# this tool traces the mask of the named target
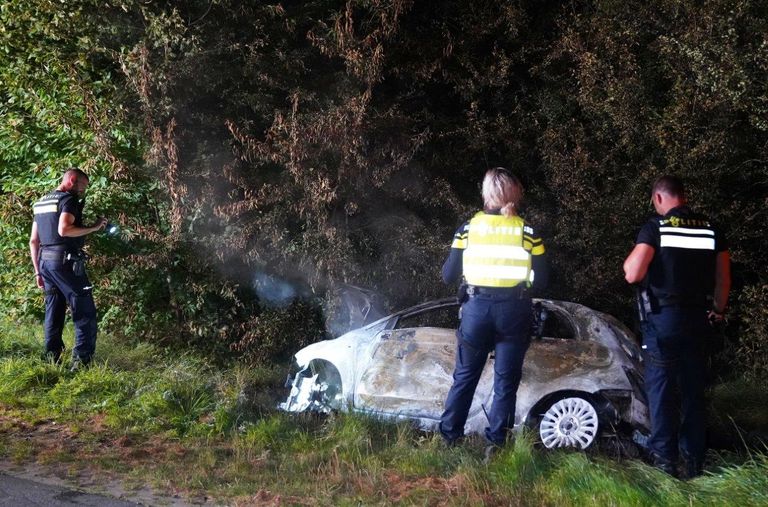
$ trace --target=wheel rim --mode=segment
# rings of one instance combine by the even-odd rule
[[[540,435],[542,442],[547,448],[564,447],[576,447],[584,449],[591,445],[597,435],[598,427],[598,416],[593,406],[583,398],[574,397],[563,399],[552,405],[544,414],[540,426]]]

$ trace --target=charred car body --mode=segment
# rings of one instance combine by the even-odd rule
[[[631,332],[616,319],[574,303],[534,299],[537,310],[539,336],[533,340],[525,358],[522,380],[517,395],[515,428],[526,425],[537,430],[545,447],[587,448],[597,441],[598,436],[633,435],[639,443],[649,427],[647,409],[643,392],[640,352]],[[347,410],[363,412],[387,418],[414,420],[424,430],[436,430],[450,386],[454,367],[459,308],[455,298],[426,303],[398,312],[336,338],[309,345],[295,354],[295,370],[289,377],[290,394],[280,408],[289,412]],[[493,357],[491,353],[476,390],[465,429],[466,433],[481,433],[487,424],[486,413],[493,401]]]

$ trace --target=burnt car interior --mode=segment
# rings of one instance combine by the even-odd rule
[[[541,334],[541,337],[561,339],[576,339],[576,331],[574,326],[566,315],[560,313],[552,308],[546,308],[546,318],[543,319],[544,323],[543,330]]]
[[[425,310],[400,317],[394,329],[401,329],[421,327],[431,327],[453,329],[459,328],[459,320],[458,313],[459,309],[458,304],[445,306]]]

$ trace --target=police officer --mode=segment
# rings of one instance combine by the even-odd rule
[[[530,341],[532,309],[528,288],[532,284],[538,288],[546,285],[547,269],[543,242],[534,231],[518,214],[524,188],[516,177],[503,168],[494,168],[486,172],[482,186],[484,209],[456,231],[449,255],[442,268],[443,281],[448,284],[456,283],[463,274],[466,283],[467,296],[462,298],[461,323],[457,333],[458,340],[453,384],[447,396],[440,424],[440,432],[449,446],[464,436],[464,428],[477,384],[490,351],[495,351],[494,380],[494,394],[485,435],[491,445],[486,450],[486,457],[505,442],[508,430],[514,427],[516,394],[521,377],[523,360]]]
[[[725,240],[706,216],[696,213],[688,207],[683,183],[679,178],[667,175],[659,178],[652,187],[651,199],[658,216],[652,217],[640,230],[635,246],[623,265],[627,282],[641,285],[641,324],[645,365],[645,383],[652,425],[649,446],[654,465],[672,475],[677,473],[678,452],[682,452],[687,477],[701,475],[705,451],[704,350],[706,336],[711,333],[710,322],[722,319],[727,304],[730,287],[730,258]]]
[[[104,228],[107,220],[101,217],[94,226],[84,226],[82,222],[83,198],[89,182],[88,176],[81,170],[73,168],[66,171],[58,188],[40,199],[33,207],[34,218],[30,238],[30,250],[37,286],[45,291],[45,319],[44,330],[46,355],[59,362],[64,347],[62,336],[66,308],[69,304],[75,328],[75,345],[73,349],[73,371],[89,363],[94,352],[97,331],[96,310],[92,294],[92,287],[85,272],[85,255],[82,251],[85,236]]]

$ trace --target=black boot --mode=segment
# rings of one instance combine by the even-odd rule
[[[62,364],[62,351],[57,352],[55,351],[46,351],[43,356],[43,360],[58,365]]]
[[[88,368],[90,364],[90,360],[86,360],[79,358],[74,357],[71,364],[70,372],[74,373]]]
[[[662,471],[675,478],[678,478],[678,474],[677,467],[675,463],[667,459],[654,454],[652,457],[652,465],[656,468]]]
[[[688,479],[692,479],[699,476],[703,474],[703,460],[698,458],[690,457],[692,456],[683,455],[685,466],[685,477]]]

